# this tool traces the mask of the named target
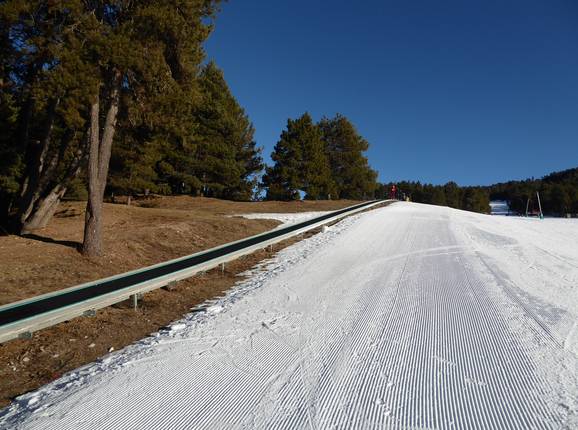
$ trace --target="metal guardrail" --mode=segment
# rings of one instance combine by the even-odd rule
[[[329,213],[313,219],[229,243],[194,254],[132,271],[5,305],[0,307],[0,343],[16,338],[29,338],[33,332],[82,315],[94,315],[96,310],[128,299],[133,297],[136,303],[138,295],[157,289],[215,267],[278,242],[385,202],[383,200],[367,202]]]

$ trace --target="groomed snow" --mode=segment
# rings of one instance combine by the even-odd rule
[[[494,429],[578,428],[578,337],[576,325],[578,318],[578,220],[544,220],[489,216],[412,203],[397,203],[346,219],[325,232],[286,248],[223,298],[145,340],[65,376],[38,391],[22,396],[0,414],[0,428],[51,429],[122,429],[315,428],[319,429],[386,428]]]

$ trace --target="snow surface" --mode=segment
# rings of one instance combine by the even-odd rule
[[[282,223],[278,228],[287,226],[293,224],[306,221],[332,212],[333,211],[315,211],[311,212],[289,213],[256,213],[233,215],[236,216],[241,217],[249,219],[269,219],[281,221]]]
[[[0,428],[51,429],[104,429],[333,428],[438,428],[443,429],[578,428],[578,220],[493,217],[445,208],[401,202],[345,219],[325,232],[291,246],[255,270],[231,292],[153,336],[69,374],[35,392],[20,397],[0,414]]]

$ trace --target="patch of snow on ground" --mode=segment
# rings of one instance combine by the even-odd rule
[[[289,225],[297,223],[306,221],[332,212],[333,211],[315,211],[313,212],[285,213],[257,213],[245,214],[233,215],[235,216],[242,217],[248,219],[268,219],[277,220],[281,222],[283,227]]]

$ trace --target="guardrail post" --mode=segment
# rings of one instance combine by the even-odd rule
[[[19,339],[28,340],[32,338],[32,332],[28,331],[26,331],[18,334],[18,337]]]
[[[162,288],[167,291],[172,291],[176,289],[176,283],[177,282],[174,281],[170,282]]]
[[[138,294],[134,294],[130,296],[132,300],[133,305],[133,309],[136,310],[138,309]]]
[[[221,263],[220,268],[221,266],[221,274],[224,275],[225,271],[225,263]]]

